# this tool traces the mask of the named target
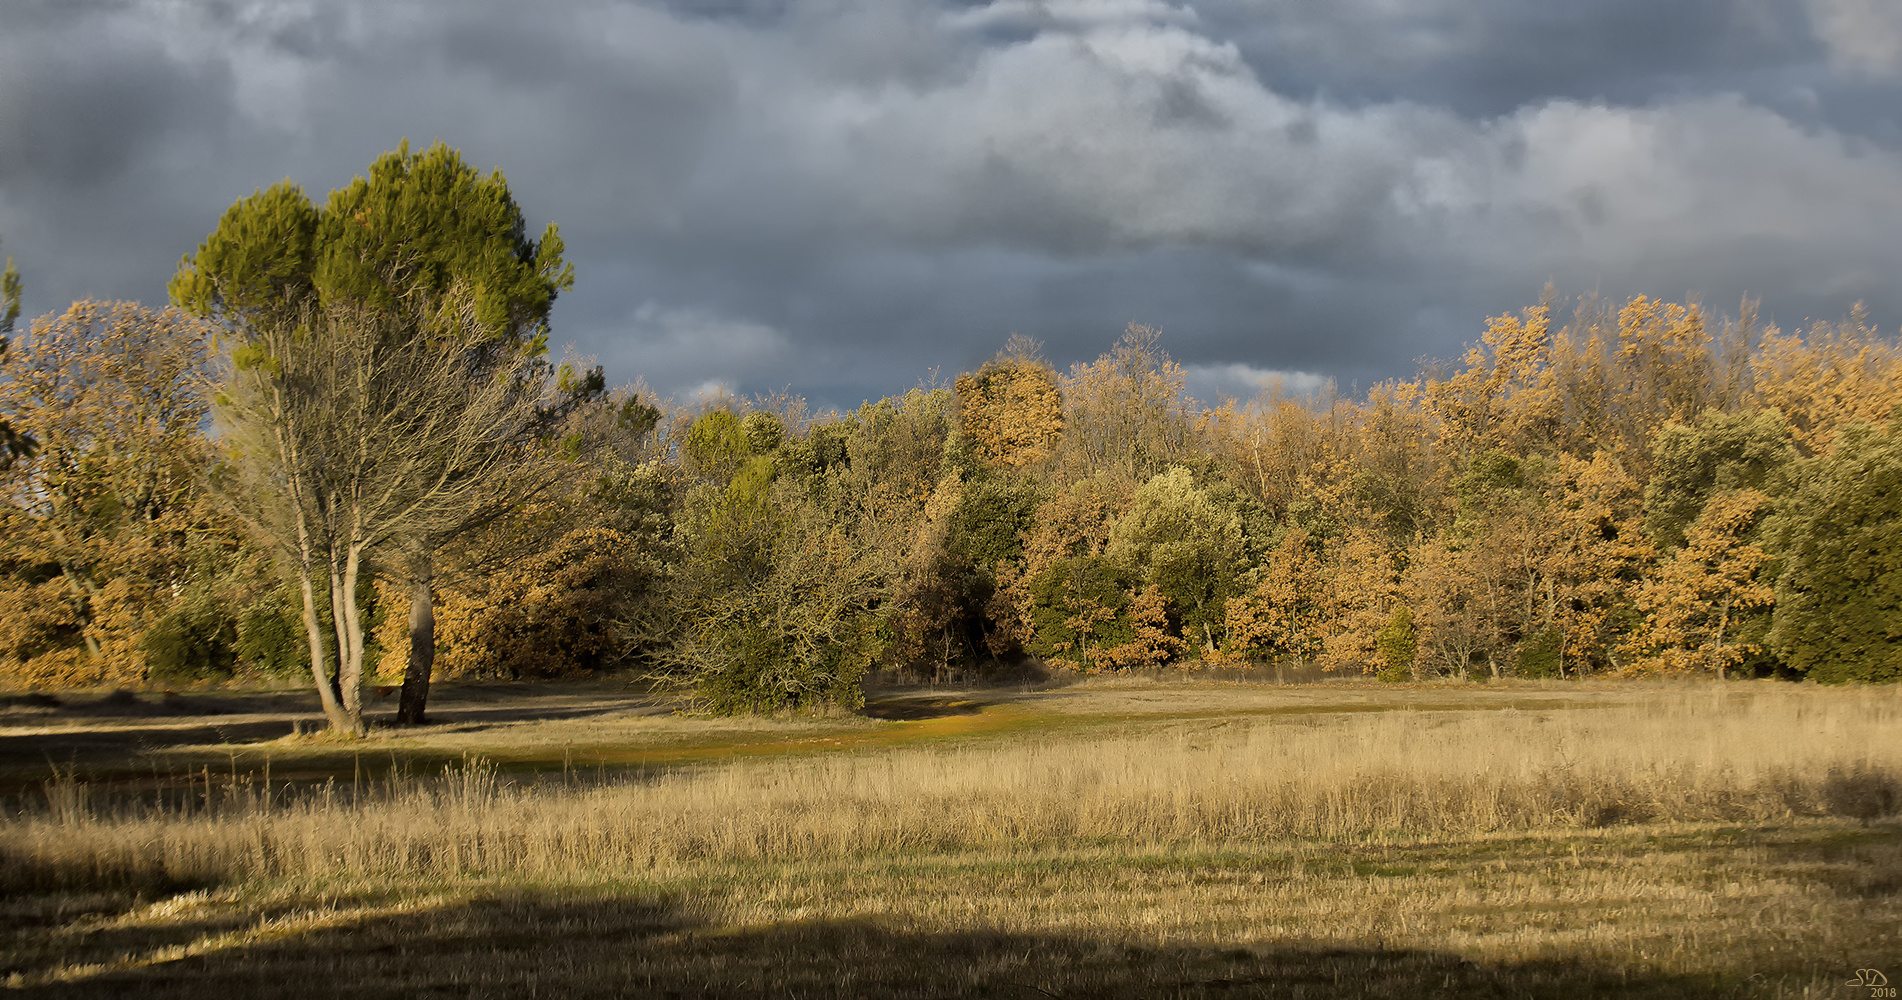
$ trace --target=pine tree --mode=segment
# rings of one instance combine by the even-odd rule
[[[550,375],[544,362],[549,309],[558,293],[573,284],[559,235],[551,224],[538,242],[527,237],[523,217],[499,171],[483,178],[441,142],[413,156],[405,143],[318,208],[288,180],[235,203],[195,252],[185,257],[168,288],[175,303],[221,322],[231,335],[231,375],[262,394],[246,412],[284,432],[269,461],[301,465],[314,476],[330,458],[298,447],[292,411],[258,402],[267,397],[305,400],[304,427],[335,426],[315,412],[328,404],[286,383],[282,373],[291,352],[327,349],[295,331],[329,330],[364,365],[386,373],[406,368],[401,352],[436,354],[451,343],[460,351],[466,403],[493,407],[487,393],[497,379],[526,378],[514,396],[520,402],[536,395]],[[435,646],[432,608],[439,552],[449,540],[494,521],[546,486],[548,477],[500,475],[512,468],[496,451],[548,430],[577,405],[601,394],[601,375],[597,371],[561,374],[558,396],[518,409],[516,426],[488,428],[484,449],[458,450],[463,468],[411,469],[421,482],[454,483],[459,510],[438,504],[431,517],[407,517],[400,533],[380,537],[382,571],[402,579],[412,592],[411,668],[405,677],[400,721],[422,722]],[[306,617],[319,684],[335,726],[356,729],[353,661],[359,652],[352,586],[344,580],[361,561],[361,528],[314,516],[296,522],[308,536],[291,548],[305,584],[321,565],[332,578],[336,666],[323,667],[314,605],[307,601]],[[441,414],[359,414],[358,424],[386,437],[366,444],[402,454],[411,429],[446,426]],[[459,407],[448,386],[433,386],[430,405]],[[450,371],[419,357],[416,362],[439,376]],[[479,494],[468,487],[483,479],[490,489]],[[361,342],[371,332],[382,342]]]

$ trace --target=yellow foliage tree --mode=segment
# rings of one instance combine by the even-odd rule
[[[1495,448],[1520,454],[1552,440],[1559,435],[1563,402],[1558,379],[1549,362],[1551,339],[1548,305],[1526,309],[1519,316],[1503,315],[1491,318],[1480,342],[1465,353],[1464,367],[1445,379],[1426,377],[1420,390],[1429,408],[1440,423],[1447,444],[1462,455]]]
[[[565,532],[549,548],[490,573],[443,589],[437,611],[438,676],[529,678],[580,676],[614,662],[619,650],[610,626],[622,582],[638,543],[611,527],[587,525]],[[397,603],[385,613],[389,620],[403,619],[406,606]]]
[[[1408,603],[1417,610],[1415,627],[1435,669],[1463,675],[1482,662],[1494,677],[1534,665],[1522,661],[1532,651],[1544,649],[1556,660],[1537,673],[1575,673],[1609,659],[1613,610],[1650,546],[1640,529],[1641,511],[1638,485],[1613,455],[1598,451],[1589,462],[1564,453],[1520,462],[1491,451],[1460,481],[1466,496],[1460,519],[1443,535],[1412,550],[1404,589]]]
[[[1541,529],[1536,547],[1539,578],[1529,592],[1538,613],[1530,617],[1524,636],[1554,628],[1560,637],[1558,672],[1566,675],[1568,662],[1574,671],[1610,661],[1609,651],[1616,638],[1614,616],[1621,597],[1653,550],[1642,530],[1641,487],[1616,457],[1600,450],[1587,461],[1560,454],[1542,486]]]
[[[1628,673],[1712,673],[1720,677],[1760,649],[1760,643],[1739,634],[1738,621],[1741,612],[1770,606],[1774,600],[1772,585],[1758,576],[1769,557],[1749,536],[1770,500],[1760,491],[1745,489],[1714,493],[1698,519],[1686,532],[1686,542],[1637,589],[1636,606],[1645,619],[1625,645],[1632,658],[1625,668]]]
[[[1352,402],[1337,397],[1330,385],[1310,399],[1291,397],[1280,383],[1271,384],[1251,406],[1215,425],[1229,433],[1211,443],[1212,450],[1226,458],[1236,482],[1250,491],[1277,518],[1286,517],[1292,507],[1312,495],[1332,471],[1342,467],[1344,460],[1356,449],[1357,409]]]
[[[1902,354],[1893,343],[1881,339],[1858,305],[1843,324],[1816,324],[1806,337],[1783,334],[1774,328],[1765,333],[1750,365],[1757,397],[1763,405],[1778,409],[1789,422],[1798,447],[1806,457],[1829,453],[1839,426],[1855,422],[1882,424],[1902,403]]]
[[[1715,401],[1715,339],[1707,328],[1701,308],[1695,304],[1668,303],[1638,295],[1619,312],[1614,372],[1609,402],[1616,437],[1611,443],[1622,461],[1641,472],[1647,467],[1651,439],[1657,428],[1669,421],[1689,421]]]
[[[1160,330],[1132,323],[1111,350],[1092,363],[1075,365],[1061,384],[1068,414],[1065,430],[1066,465],[1072,477],[1110,470],[1137,481],[1145,480],[1183,455],[1191,443],[1194,423],[1184,409],[1184,371],[1160,346]]]
[[[1250,592],[1226,601],[1225,641],[1221,659],[1236,661],[1256,659],[1306,662],[1321,654],[1325,640],[1322,609],[1323,567],[1307,531],[1297,528],[1288,531],[1258,571],[1259,575]]]
[[[1133,500],[1135,485],[1113,476],[1096,476],[1076,481],[1038,506],[1034,528],[1025,539],[1023,566],[1002,566],[996,591],[986,606],[986,614],[997,626],[985,642],[996,655],[1030,647],[1034,631],[1032,622],[1033,600],[1029,582],[1058,561],[1079,556],[1102,556],[1108,544],[1112,525]]]
[[[1380,668],[1377,635],[1386,624],[1399,597],[1399,577],[1394,551],[1382,533],[1368,527],[1353,527],[1331,551],[1325,565],[1319,612],[1324,639],[1315,662],[1328,670],[1354,670],[1372,673]]]
[[[1014,334],[1000,354],[975,372],[959,376],[954,383],[963,435],[983,461],[1009,468],[1021,468],[1042,463],[1051,457],[1061,438],[1064,424],[1063,399],[1057,374],[1039,355],[1036,342]]]
[[[211,452],[198,430],[207,410],[198,385],[208,363],[210,327],[176,310],[153,311],[134,303],[85,301],[34,322],[31,336],[8,352],[8,376],[0,382],[0,411],[39,445],[0,473],[0,559],[9,571],[0,577],[0,626],[0,672],[31,684],[135,683],[144,680],[143,633],[166,609],[160,595],[173,592],[187,574],[186,545],[208,515],[201,502],[200,477]]]
[[[1096,670],[1118,670],[1161,666],[1187,648],[1183,641],[1169,633],[1167,615],[1169,603],[1158,586],[1152,584],[1136,593],[1127,610],[1132,634],[1129,641],[1113,646],[1096,646],[1086,651],[1090,664]]]
[[[1485,577],[1472,566],[1472,550],[1452,548],[1439,541],[1430,541],[1412,550],[1403,585],[1404,602],[1415,610],[1413,623],[1419,658],[1433,673],[1444,672],[1464,677],[1485,651],[1493,628],[1488,603],[1476,592]]]

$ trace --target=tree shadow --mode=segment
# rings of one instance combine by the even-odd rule
[[[319,733],[326,723],[309,692],[114,692],[103,695],[27,696],[11,699],[26,707],[7,711],[3,720],[21,728],[0,735],[0,799],[34,793],[61,768],[103,788],[181,785],[185,778],[169,774],[179,762],[166,756],[176,750],[215,758],[225,747],[255,749],[298,732]],[[605,687],[522,684],[440,685],[425,727],[395,727],[393,697],[379,697],[374,688],[366,692],[366,718],[374,728],[392,734],[437,731],[470,732],[522,722],[572,721],[609,716],[667,715],[672,706],[647,692]],[[279,755],[306,760],[305,781],[356,774],[357,748],[348,744],[285,746]],[[393,753],[407,764],[432,767],[457,755],[418,754],[408,748],[378,746],[375,754]],[[256,772],[255,762],[237,761],[234,766]],[[204,761],[191,760],[185,770],[195,772]]]
[[[957,715],[976,715],[986,706],[984,702],[952,696],[923,695],[919,696],[888,696],[875,699],[869,698],[859,713],[867,717],[890,721],[917,721]]]
[[[674,710],[669,705],[644,701],[638,704],[607,704],[555,706],[540,704],[488,707],[431,707],[427,713],[425,724],[421,727],[396,725],[394,710],[379,713],[369,710],[375,706],[366,706],[366,718],[373,726],[398,731],[410,731],[436,726],[466,727],[472,724],[491,725],[513,722],[576,719],[612,715],[667,716]]]
[[[1845,828],[1822,834],[1797,835],[1779,828],[1749,832],[1751,846],[1765,853],[1783,877],[1794,883],[1820,885],[1844,900],[1880,901],[1902,896],[1902,823],[1892,817],[1856,828]]]
[[[1751,996],[1774,985],[1765,977],[1728,981],[1712,976],[1630,975],[1585,963],[1554,961],[1478,964],[1446,952],[1276,943],[1245,947],[1164,946],[1078,935],[978,931],[936,932],[865,921],[804,921],[765,927],[723,928],[665,899],[543,893],[495,896],[418,909],[372,898],[338,900],[330,915],[305,927],[253,913],[246,928],[231,919],[175,919],[142,931],[120,925],[66,938],[63,954],[17,945],[9,949],[15,988],[37,996],[271,997],[592,996],[707,997],[1058,997],[1519,998]],[[68,981],[43,981],[62,966]]]

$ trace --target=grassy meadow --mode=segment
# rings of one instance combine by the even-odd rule
[[[684,716],[640,691],[604,684],[444,688],[433,726],[343,741],[303,734],[306,706],[293,694],[226,692],[14,700],[0,714],[1,982],[32,995],[673,996],[1500,996],[1863,996],[1845,983],[1867,967],[1902,977],[1902,690],[1779,684],[1279,685],[1208,680],[1116,679],[1049,688],[884,691],[861,714],[732,719]]]

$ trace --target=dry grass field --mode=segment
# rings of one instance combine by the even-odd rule
[[[638,693],[606,686],[447,689],[436,726],[345,743],[292,734],[296,701],[236,693],[17,704],[0,715],[0,773],[11,796],[0,834],[0,982],[41,995],[1148,997],[1869,996],[1846,983],[1870,967],[1902,979],[1902,691],[1785,685],[1296,686],[1132,679],[1045,690],[896,692],[874,699],[869,715],[737,720],[682,717]]]

